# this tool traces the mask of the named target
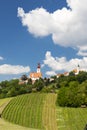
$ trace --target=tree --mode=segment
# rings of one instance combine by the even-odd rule
[[[21,76],[21,80],[25,81],[25,80],[29,79],[28,78],[25,74]]]
[[[87,98],[85,97],[87,97],[85,93],[85,89],[87,89],[87,87],[84,87],[85,84],[83,85],[84,84],[80,85],[79,84],[77,81],[72,81],[69,83],[69,87],[62,87],[59,91],[57,101],[60,106],[75,107],[79,107],[84,104],[85,106],[86,104]]]
[[[34,89],[35,87],[37,91],[41,91],[44,86],[44,82],[40,79],[38,81],[37,79],[35,83],[34,84]]]
[[[82,71],[82,72],[79,73],[76,77],[76,78],[80,84],[81,83],[85,81],[86,79],[87,81],[87,72]]]

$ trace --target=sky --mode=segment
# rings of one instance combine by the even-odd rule
[[[30,72],[35,72],[37,68],[37,64],[40,63],[41,65],[41,70],[43,77],[48,77],[61,73],[68,71],[69,72],[76,68],[79,64],[81,70],[83,70],[87,71],[87,5],[87,0],[31,0],[24,0],[26,1],[20,0],[0,0],[0,81],[4,80],[8,80],[16,78],[20,78],[21,75],[25,74],[29,77]]]

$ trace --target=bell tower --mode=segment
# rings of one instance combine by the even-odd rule
[[[37,73],[40,73],[42,71],[40,70],[41,66],[40,68],[40,63],[38,63],[37,69]]]

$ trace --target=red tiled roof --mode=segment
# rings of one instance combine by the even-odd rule
[[[30,73],[30,78],[41,78],[42,77],[42,73],[41,73],[34,72]]]

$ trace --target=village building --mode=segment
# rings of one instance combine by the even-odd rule
[[[27,84],[28,82],[28,77],[26,75],[22,75],[20,79],[19,80],[19,85]]]
[[[35,81],[40,79],[41,78],[42,78],[41,68],[40,63],[38,63],[37,70],[36,72],[31,72],[29,76],[29,77],[32,81],[33,84]]]
[[[81,70],[80,71],[80,66],[78,64],[77,68],[74,69],[70,72],[72,72],[76,75],[78,75]],[[57,74],[57,78],[61,77],[62,75],[67,76],[69,76],[69,72],[63,72],[65,73],[61,73]]]
[[[33,80],[32,81],[32,85],[36,80],[40,80],[38,79],[42,78],[41,68],[40,63],[38,63],[37,70],[36,72],[31,72],[28,78],[26,75],[22,75],[20,79],[19,80],[19,85],[26,84],[27,84],[29,79]]]
[[[76,69],[73,70],[74,74],[77,75],[79,74],[80,70],[80,66],[78,65]]]

